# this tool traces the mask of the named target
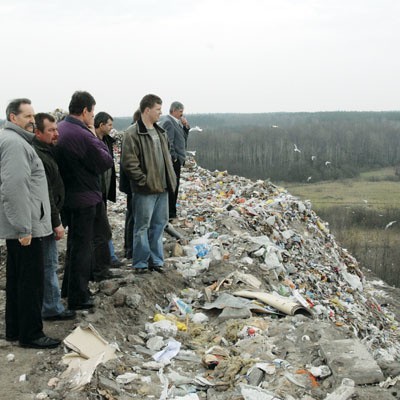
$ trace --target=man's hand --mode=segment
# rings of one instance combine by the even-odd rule
[[[65,231],[63,226],[61,223],[59,226],[54,228],[53,230],[55,235],[55,240],[57,241],[63,238],[64,236]]]
[[[188,130],[190,127],[190,126],[187,120],[183,115],[181,118],[181,121],[184,127],[185,126]]]
[[[31,243],[32,235],[28,235],[30,236],[23,237],[18,239],[21,245],[24,246],[29,246]]]
[[[87,125],[88,129],[92,132],[93,135],[97,137],[95,130],[95,129],[94,125]]]

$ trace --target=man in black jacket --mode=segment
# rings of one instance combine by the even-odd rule
[[[48,185],[50,205],[51,209],[51,220],[53,231],[52,235],[42,238],[44,259],[44,287],[42,311],[42,318],[45,320],[62,320],[74,318],[76,313],[71,310],[66,310],[62,304],[57,274],[58,264],[58,253],[56,241],[62,239],[64,235],[64,228],[61,222],[60,213],[64,200],[64,187],[53,152],[53,147],[58,137],[58,133],[56,121],[52,115],[44,113],[39,113],[35,115],[35,137],[32,143],[44,166]]]
[[[94,226],[94,241],[95,261],[93,269],[93,280],[100,281],[114,277],[109,270],[110,266],[120,266],[119,260],[116,256],[111,237],[112,235],[111,229],[107,215],[107,199],[116,203],[116,174],[114,161],[112,167],[108,169],[100,175],[100,183],[103,201],[103,207],[97,210]],[[113,147],[114,139],[109,135],[113,126],[113,120],[111,116],[104,112],[100,112],[95,116],[94,123],[95,135],[105,144],[112,158],[113,158]]]

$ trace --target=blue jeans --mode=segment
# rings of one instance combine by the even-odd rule
[[[159,194],[147,194],[133,193],[134,222],[133,253],[132,266],[135,268],[146,268],[149,266],[163,266],[164,262],[163,247],[163,231],[168,222],[168,192],[164,192]]]
[[[112,239],[111,238],[108,242],[109,251],[110,251],[111,262],[118,262],[119,260],[115,253],[115,250]]]
[[[42,311],[42,317],[51,317],[62,313],[65,309],[61,301],[61,296],[57,274],[58,264],[58,252],[56,242],[53,234],[42,239],[43,246],[44,268],[44,287]]]

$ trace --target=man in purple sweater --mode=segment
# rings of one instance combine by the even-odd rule
[[[91,275],[93,263],[93,229],[97,208],[102,206],[102,194],[99,179],[99,175],[112,167],[113,161],[106,146],[94,133],[94,110],[96,102],[90,93],[83,91],[78,91],[73,94],[69,106],[69,115],[58,125],[59,137],[56,149],[60,172],[65,186],[65,199],[63,211],[63,223],[68,226],[67,250],[64,277],[62,285],[62,297],[68,297],[68,308],[74,310],[88,309],[94,307],[88,288],[88,283]]]

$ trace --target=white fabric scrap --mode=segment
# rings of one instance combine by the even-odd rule
[[[171,360],[173,358],[179,353],[181,345],[181,343],[172,338],[171,338],[168,343],[166,347],[162,350],[153,355],[152,357],[155,361],[165,363],[169,363]]]

